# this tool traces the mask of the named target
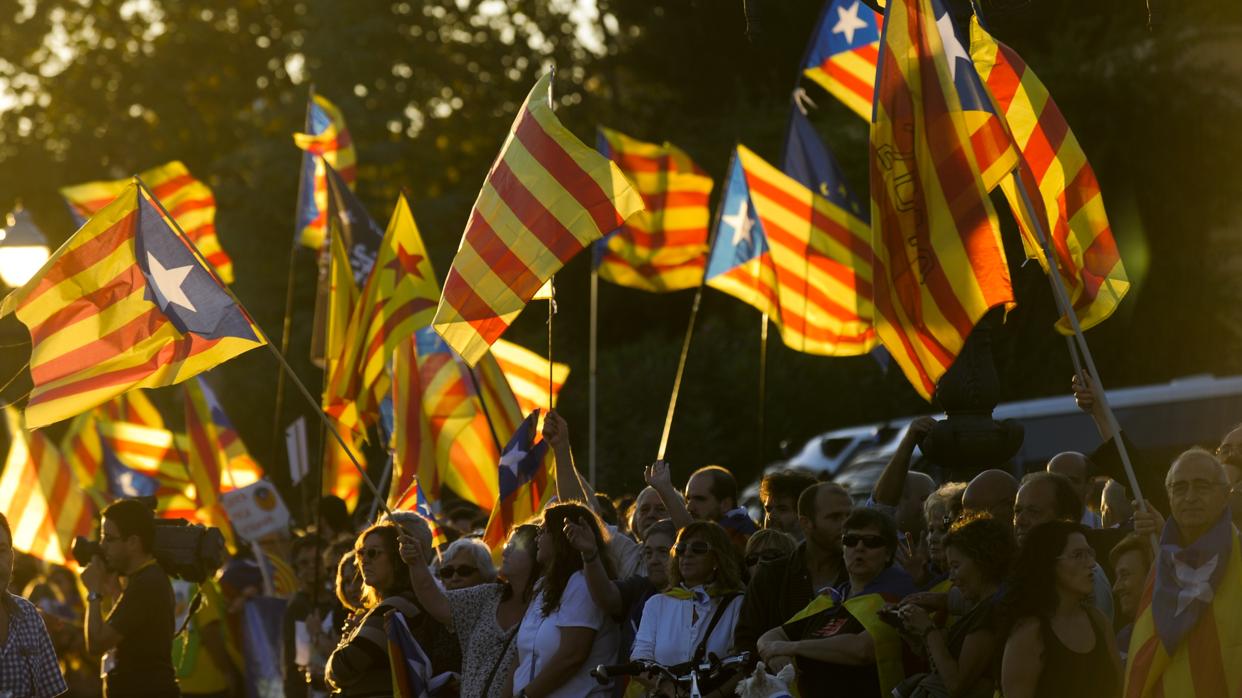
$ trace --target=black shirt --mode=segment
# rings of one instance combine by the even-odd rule
[[[111,665],[104,679],[104,694],[109,697],[130,696],[180,696],[171,657],[172,641],[175,630],[175,600],[170,581],[158,564],[151,562],[129,576],[126,587],[105,621],[122,639],[110,653],[112,662],[105,661],[105,666]]]
[[[734,635],[734,648],[740,651],[755,651],[758,638],[769,630],[781,626],[810,603],[816,593],[806,559],[806,543],[802,542],[791,555],[767,562],[762,562],[747,587]],[[831,586],[838,586],[848,580],[843,563],[838,577]]]
[[[882,692],[876,663],[857,665],[834,664],[800,657],[797,661],[799,687],[803,695],[817,695],[826,686],[831,686],[835,695],[848,696],[878,696]],[[816,639],[865,632],[864,626],[841,604],[795,622],[784,624],[783,629],[791,641]]]

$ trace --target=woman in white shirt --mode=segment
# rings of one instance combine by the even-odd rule
[[[742,603],[741,562],[727,533],[716,522],[696,521],[680,531],[669,562],[670,590],[650,598],[646,603],[631,654],[631,660],[650,660],[666,666],[676,665],[713,654],[724,658],[730,651],[734,629]]]
[[[581,698],[612,695],[612,688],[600,684],[588,674],[596,665],[616,663],[619,643],[618,627],[591,598],[582,570],[585,560],[570,544],[564,532],[566,520],[588,528],[597,543],[595,555],[600,555],[609,575],[613,575],[613,565],[607,554],[607,541],[602,523],[592,510],[575,501],[550,506],[545,512],[537,541],[537,560],[545,571],[536,588],[536,594],[528,607],[515,640],[518,656],[512,684],[514,698]]]

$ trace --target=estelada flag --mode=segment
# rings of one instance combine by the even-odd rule
[[[317,250],[322,247],[327,227],[329,187],[327,169],[334,169],[346,185],[352,190],[356,177],[356,152],[343,115],[338,108],[322,95],[312,94],[307,105],[305,132],[293,134],[294,142],[304,152],[301,165],[299,188],[300,196],[297,212],[297,243]]]
[[[527,414],[538,408],[549,408],[549,387],[551,387],[551,408],[555,407],[557,397],[570,372],[569,364],[554,362],[549,365],[549,360],[535,352],[514,343],[501,339],[493,345],[492,352],[517,400],[519,410]]]
[[[659,144],[640,141],[615,130],[599,127],[596,148],[613,161],[634,184],[643,199],[646,209],[629,217],[623,225],[595,243],[593,253],[600,278],[619,285],[652,292],[665,292],[695,287],[701,283],[706,260],[710,215],[707,202],[714,182],[685,152],[670,143]]]
[[[179,161],[173,161],[141,172],[139,176],[168,211],[225,283],[232,283],[234,277],[231,260],[220,244],[214,224],[216,205],[213,193],[207,185],[192,176],[184,164]],[[66,199],[79,226],[122,194],[130,183],[129,179],[90,182],[63,188],[59,191]]]
[[[559,122],[551,108],[551,72],[540,78],[524,102],[478,196],[444,286],[433,327],[470,366],[474,366],[544,284],[564,264],[587,245],[620,226],[631,215],[643,208],[641,197],[615,164],[584,144]]]
[[[499,494],[485,529],[483,540],[492,549],[494,557],[498,556],[511,529],[541,511],[555,491],[555,471],[548,465],[551,458],[549,444],[537,433],[541,410],[535,410],[521,423],[504,448],[498,466]]]
[[[873,10],[860,0],[829,0],[825,5],[806,51],[802,66],[803,74],[815,82],[860,116],[868,120],[871,116],[875,77],[883,16]]]
[[[808,353],[840,356],[866,354],[874,345],[869,230],[859,219],[768,164],[744,146],[739,146],[730,170],[707,270],[707,285],[739,298],[767,314],[779,327],[783,341],[789,348]]]
[[[140,196],[137,184],[132,182],[125,191],[77,231],[23,287],[10,293],[0,305],[0,317],[13,311],[30,332],[32,340],[30,370],[34,386],[24,414],[30,429],[58,421],[105,403],[130,389],[175,384],[265,343],[248,315],[217,278],[144,196]]]
[[[1022,178],[1057,257],[1056,261],[1083,329],[1088,329],[1109,317],[1131,287],[1106,214],[1100,187],[1089,161],[1059,108],[1039,78],[1013,49],[989,36],[976,17],[972,17],[970,32],[972,61],[1004,118],[1020,154]],[[1049,266],[1012,177],[1000,183],[1019,225],[1027,257],[1038,261],[1047,273]],[[1069,321],[1063,318],[1055,325],[1064,335],[1073,333]]]
[[[1018,161],[1002,125],[985,124],[987,109],[968,109],[959,95],[962,83],[978,79],[939,0],[892,0],[889,4],[881,48],[870,156],[876,324],[879,337],[917,391],[930,401],[938,381],[953,362],[979,319],[994,306],[1012,307],[1014,298],[998,224],[977,153],[991,153],[988,166],[1008,173]],[[972,137],[992,137],[998,127],[1004,142],[972,143]]]

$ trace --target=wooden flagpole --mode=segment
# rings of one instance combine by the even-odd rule
[[[597,411],[597,362],[598,340],[598,299],[599,281],[598,268],[593,264],[590,275],[589,355],[588,360],[588,481],[593,489],[596,485]]]

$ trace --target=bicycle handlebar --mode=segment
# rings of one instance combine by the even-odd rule
[[[601,684],[605,684],[614,677],[648,674],[661,675],[679,684],[688,682],[693,678],[700,680],[714,678],[722,672],[745,667],[751,662],[752,655],[747,651],[738,654],[720,658],[713,654],[698,663],[690,662],[669,666],[664,665],[648,660],[634,660],[625,664],[609,665],[599,665],[589,673]]]

